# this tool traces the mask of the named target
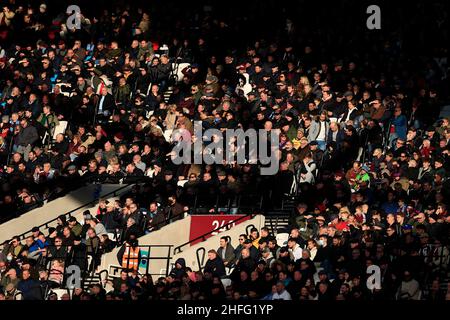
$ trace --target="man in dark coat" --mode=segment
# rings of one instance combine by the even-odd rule
[[[204,270],[204,272],[208,272],[212,274],[214,276],[222,277],[226,275],[224,262],[223,261],[218,255],[216,251],[214,250],[209,250],[208,253],[208,260],[205,265]]]
[[[256,266],[255,258],[254,260],[250,255],[250,250],[246,248],[244,248],[241,252],[241,258],[236,262],[236,266],[231,276],[232,279],[239,279],[240,275],[241,272],[244,271],[248,274],[252,274],[250,273],[255,270]]]
[[[69,253],[70,260],[73,265],[79,266],[82,271],[87,270],[87,248],[85,244],[81,242],[81,235],[80,237],[79,235],[74,237],[74,241]]]
[[[186,263],[184,258],[178,258],[175,263],[175,267],[171,270],[170,275],[172,277],[178,280],[181,280],[186,273]]]
[[[171,222],[173,222],[179,220],[183,218],[184,208],[181,204],[177,202],[177,198],[174,196],[169,196],[168,201],[168,205],[165,209],[165,214],[166,218],[171,220]]]
[[[18,283],[17,288],[17,289],[21,291],[23,295],[23,300],[42,300],[42,295],[40,286],[39,282],[31,278],[31,275],[29,270],[23,270],[22,275],[22,280]]]

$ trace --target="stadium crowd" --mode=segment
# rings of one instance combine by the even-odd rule
[[[277,243],[267,229],[253,230],[250,235],[240,235],[237,249],[222,238],[219,250],[210,252],[203,271],[188,269],[180,259],[169,276],[154,283],[150,276],[124,271],[114,284],[114,293],[106,293],[100,284],[92,286],[89,293],[77,288],[72,299],[316,299],[320,300],[387,299],[445,299],[441,269],[448,264],[450,118],[440,118],[440,108],[448,102],[448,66],[444,58],[405,55],[400,44],[386,39],[369,54],[364,46],[354,44],[352,54],[331,54],[314,41],[294,42],[300,32],[286,26],[285,35],[272,41],[261,38],[234,48],[233,26],[206,14],[191,23],[202,31],[190,37],[173,36],[164,40],[168,47],[160,47],[149,11],[127,7],[103,11],[100,16],[81,15],[81,29],[67,30],[62,14],[51,20],[47,4],[29,5],[27,1],[6,1],[0,14],[0,114],[2,118],[0,141],[1,182],[0,219],[4,222],[42,204],[43,199],[58,197],[87,183],[144,183],[118,203],[102,203],[98,213],[86,212],[83,226],[76,219],[62,220],[45,235],[38,230],[23,243],[18,237],[7,243],[0,257],[0,298],[14,299],[19,290],[24,299],[42,299],[41,288],[61,285],[64,265],[71,263],[88,270],[86,256],[92,257],[94,269],[101,255],[116,246],[106,234],[120,229],[125,250],[143,233],[180,218],[189,209],[213,211],[218,201],[233,202],[243,193],[263,196],[263,211],[278,208],[285,199],[294,199],[297,205],[290,219],[287,243]],[[174,143],[166,134],[175,129],[193,130],[193,121],[201,121],[203,129],[280,129],[279,172],[272,176],[260,176],[258,164],[174,165],[169,156]],[[380,265],[382,272],[382,290],[369,291],[365,286],[368,265]],[[231,285],[225,288],[222,282],[229,268]],[[45,267],[47,254],[54,258],[49,272]],[[65,123],[67,128],[52,139],[55,130]],[[318,280],[313,277],[319,267]]]

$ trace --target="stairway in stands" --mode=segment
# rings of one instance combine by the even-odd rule
[[[170,96],[173,92],[173,88],[171,85],[164,93],[164,99],[166,103],[168,103]]]
[[[265,225],[269,230],[270,233],[275,236],[279,233],[290,233],[289,226],[289,218],[291,214],[295,208],[296,200],[293,198],[284,199],[280,208],[276,208],[265,213],[266,220],[265,221]]]
[[[288,226],[289,216],[282,214],[284,215],[276,215],[266,216],[265,226],[269,229],[270,234],[274,235],[275,236],[279,233],[283,232],[288,229]]]
[[[83,284],[83,288],[84,290],[88,290],[91,285],[97,284],[101,283],[100,275],[99,274],[95,274],[95,275],[88,276],[84,278]]]

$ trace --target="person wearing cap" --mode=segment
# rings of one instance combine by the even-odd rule
[[[88,208],[87,210],[83,211],[83,222],[81,234],[80,234],[83,239],[86,238],[86,234],[88,229],[91,227],[89,223],[90,220],[94,218],[93,217]]]
[[[262,250],[261,255],[262,261],[264,262],[265,266],[265,268],[271,269],[275,260],[275,258],[270,248],[268,247],[267,247]]]
[[[437,145],[439,141],[439,133],[436,132],[436,127],[432,126],[429,126],[425,131],[426,137],[425,135],[425,139],[429,140],[432,145]]]
[[[248,238],[244,240],[243,245],[243,249],[241,250],[247,249],[251,258],[251,259],[256,260],[259,254],[259,252],[257,248],[253,245],[253,241],[249,238]],[[241,252],[241,257],[242,255],[242,250]]]
[[[90,218],[88,217],[85,217],[85,222],[92,228],[94,229],[97,236],[99,237],[103,235],[103,234],[107,234],[107,232],[104,225],[96,218],[91,216]],[[87,236],[88,237],[89,237],[88,233]],[[86,218],[87,218],[88,218],[87,221]]]
[[[174,195],[172,195],[168,197],[167,202],[168,200],[168,205],[164,210],[165,217],[172,222],[182,219],[185,211],[186,207],[179,203],[177,197]]]

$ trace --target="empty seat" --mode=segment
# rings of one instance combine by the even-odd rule
[[[228,279],[224,278],[226,279],[221,279],[222,285],[223,283],[224,288],[226,288],[231,285],[232,281],[229,279]]]
[[[65,134],[66,128],[67,130],[68,122],[66,121],[59,121],[59,123],[54,129],[53,136],[53,140],[55,140],[57,135],[60,134]]]
[[[289,238],[289,234],[287,233],[278,233],[276,236],[277,244],[282,247],[282,246],[286,246]]]

